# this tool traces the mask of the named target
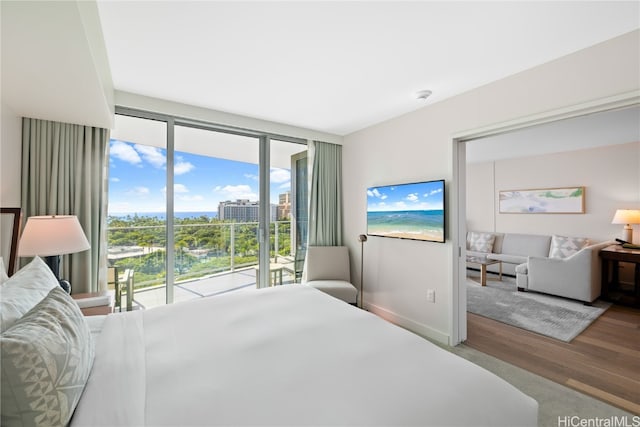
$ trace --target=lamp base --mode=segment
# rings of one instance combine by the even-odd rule
[[[59,280],[59,283],[63,290],[68,294],[72,293],[71,292],[71,286],[69,281],[65,280]]]
[[[55,255],[53,256],[49,256],[45,257],[44,261],[49,267],[58,281],[63,290],[69,294],[71,293],[71,286],[69,281],[65,280],[61,280],[59,274],[60,256]]]
[[[625,242],[633,243],[633,231],[632,227],[628,224],[623,228],[622,236],[622,240],[627,241]]]

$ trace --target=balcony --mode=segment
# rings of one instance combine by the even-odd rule
[[[237,223],[206,222],[203,218],[199,223],[189,223],[185,219],[174,225],[175,257],[173,298],[175,302],[256,288],[256,268],[258,264],[258,222]],[[118,221],[111,221],[108,230],[108,256],[109,266],[118,268],[121,274],[127,270],[133,272],[133,308],[152,308],[166,303],[166,226],[158,219],[133,220],[137,224],[142,222],[150,225],[117,225]],[[295,283],[294,255],[291,248],[291,221],[278,221],[271,224],[270,237],[270,259],[282,266],[282,284]],[[124,296],[121,307],[126,308]]]

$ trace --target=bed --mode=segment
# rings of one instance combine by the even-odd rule
[[[66,305],[72,298],[53,289],[23,317],[41,319],[38,309],[52,294],[60,300],[82,331],[76,334],[79,347],[88,342],[83,351],[73,350],[75,364],[90,363],[83,369],[85,379],[75,396],[64,401],[77,401],[60,412],[70,419],[70,426],[103,426],[324,425],[397,425],[537,426],[537,403],[502,379],[485,370],[371,314],[304,285],[287,285],[212,297],[146,310],[112,314],[91,320],[92,325]],[[3,375],[3,425],[18,425],[5,411],[5,379]],[[14,329],[16,325],[3,332],[3,337]],[[3,358],[3,374],[8,369]]]

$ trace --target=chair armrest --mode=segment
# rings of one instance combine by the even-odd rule
[[[611,242],[604,242],[585,247],[574,254],[564,259],[559,259],[539,257],[528,257],[528,288],[534,290],[589,302],[595,300],[600,294],[600,263],[598,255],[601,248],[608,246]]]

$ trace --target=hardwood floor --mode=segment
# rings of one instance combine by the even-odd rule
[[[614,305],[571,342],[567,343],[550,338],[480,316],[468,312],[468,328],[466,345],[475,349],[604,401],[640,416],[640,310],[622,306]]]

